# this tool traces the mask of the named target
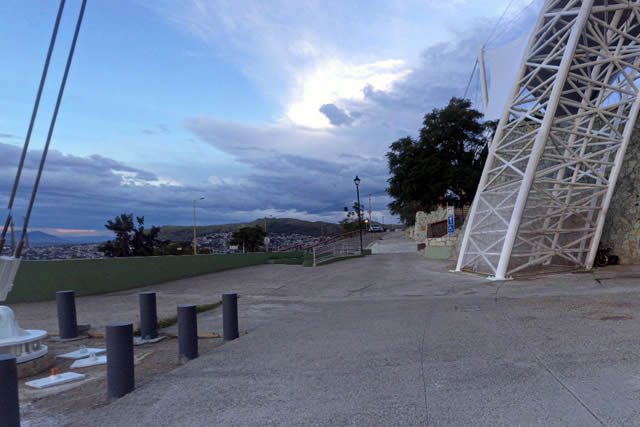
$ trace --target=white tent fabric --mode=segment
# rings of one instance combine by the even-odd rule
[[[21,258],[17,258],[4,256],[0,256],[0,301],[4,301],[9,293],[13,287],[15,278],[21,262]]]
[[[491,50],[485,51],[484,56],[487,65],[489,77],[487,83],[489,87],[488,105],[485,114],[485,120],[496,120],[500,119],[508,99],[509,94],[513,86],[522,61],[530,34],[528,30],[523,36],[499,48]]]

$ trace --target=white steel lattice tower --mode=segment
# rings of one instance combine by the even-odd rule
[[[519,73],[493,139],[469,218],[457,264],[457,270],[467,269],[488,274],[503,280],[516,273],[537,270],[553,271],[559,267],[591,268],[596,255],[606,215],[640,106],[640,0],[547,0],[531,35]]]

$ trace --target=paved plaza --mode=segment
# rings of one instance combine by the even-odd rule
[[[160,317],[174,314],[176,304],[216,302],[225,291],[238,291],[241,337],[211,350],[200,357],[145,384],[123,398],[87,412],[73,421],[78,425],[155,425],[614,425],[640,425],[640,270],[627,267],[610,267],[594,273],[564,274],[522,281],[492,282],[478,276],[448,273],[449,262],[429,260],[414,252],[401,233],[385,234],[381,247],[388,243],[389,252],[312,268],[287,265],[263,265],[172,282],[145,289],[157,290]],[[95,329],[113,321],[137,321],[137,290],[112,295],[77,298],[79,322],[90,322]],[[51,330],[55,317],[55,302],[12,306],[23,325]],[[198,316],[201,331],[221,332],[221,310],[217,309]]]

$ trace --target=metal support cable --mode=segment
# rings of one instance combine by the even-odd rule
[[[6,235],[11,223],[11,212],[19,183],[34,125],[39,108],[41,97],[48,72],[50,61],[56,40],[60,22],[66,0],[60,0],[60,2],[45,61],[36,97],[34,104],[30,121],[19,163],[9,199],[8,206],[7,218],[0,237],[0,251],[4,246]]]
[[[473,76],[475,73],[476,69],[478,65],[478,60],[476,59],[465,90],[463,97],[463,99],[466,99],[467,97],[468,91],[472,82]]]
[[[15,257],[20,258],[29,222],[39,185],[49,148],[59,109],[65,88],[76,45],[83,18],[87,0],[82,0],[82,2],[75,29],[61,84],[56,102],[45,145],[41,158],[39,167],[26,215],[23,229],[21,239],[16,250]]]

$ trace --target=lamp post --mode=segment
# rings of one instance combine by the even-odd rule
[[[196,201],[198,200],[202,200],[206,199],[203,197],[198,198],[200,199],[194,199],[193,202],[193,254],[197,256],[197,248],[196,229]]]
[[[363,255],[363,248],[362,229],[361,208],[360,204],[359,191],[360,178],[357,175],[354,180],[355,186],[356,184],[357,198],[357,207],[358,213],[359,229],[360,245],[361,255]]]

